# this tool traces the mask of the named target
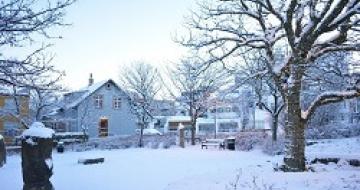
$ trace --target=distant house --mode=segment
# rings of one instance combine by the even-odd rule
[[[221,133],[225,134],[238,132],[242,130],[269,130],[271,127],[271,115],[267,112],[256,107],[255,105],[255,101],[251,99],[251,95],[248,89],[237,92],[228,93],[220,97],[214,97],[213,99],[209,100],[208,107],[204,114],[197,118],[196,127],[196,134],[202,135],[207,134]],[[185,130],[190,130],[191,126],[191,119],[185,107],[181,104],[174,110],[178,110],[175,115],[167,116],[156,116],[154,121],[150,128],[153,127],[164,133],[177,132],[179,126],[181,125],[185,126]]]
[[[151,105],[151,114],[154,116],[169,116],[174,115],[176,114],[175,103],[174,101],[168,100],[154,100]]]
[[[102,82],[94,83],[91,74],[88,86],[79,90],[64,94],[62,105],[46,117],[43,122],[49,127],[62,132],[86,132],[91,137],[105,137],[111,135],[127,135],[134,134],[137,126],[135,115],[132,113],[128,96],[124,92],[114,81],[110,79]]]
[[[19,135],[25,127],[21,121],[29,118],[29,102],[30,96],[28,90],[18,90],[15,94],[12,90],[4,87],[0,88],[0,89],[0,132],[4,137],[6,143],[11,143],[15,136]]]

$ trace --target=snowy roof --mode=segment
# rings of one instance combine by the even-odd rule
[[[55,132],[52,129],[46,128],[44,124],[40,122],[34,122],[29,128],[24,131],[23,130],[22,136],[25,137],[31,137],[48,138],[52,138]]]
[[[109,82],[113,83],[114,85],[122,91],[120,87],[111,79],[109,79],[107,80],[101,81],[93,84],[93,85],[86,87],[83,88],[77,91],[72,92],[74,93],[79,92],[83,92],[83,94],[78,98],[77,98],[71,103],[65,107],[67,109],[75,107],[79,104],[96,91],[104,85]]]
[[[169,116],[168,118],[167,116],[167,121],[170,122],[189,122],[191,120],[190,116]],[[238,122],[239,120],[239,118],[218,118],[215,120],[220,123],[223,122]],[[213,118],[197,118],[197,122],[200,123],[214,123],[215,121]]]
[[[185,121],[189,121],[191,120],[190,116],[170,116],[167,118],[168,122],[178,122]]]
[[[269,120],[269,117],[271,117],[269,113],[266,111],[260,109],[256,109],[255,112],[255,120]]]
[[[13,87],[9,86],[0,86],[0,94],[5,95],[13,95],[14,93],[14,91]],[[26,89],[16,88],[16,95],[19,96],[29,96],[29,90]]]
[[[211,124],[215,123],[215,119],[213,118],[198,118],[197,121],[197,123],[202,124]],[[239,118],[217,118],[216,121],[218,123],[222,123],[235,122],[239,122]]]

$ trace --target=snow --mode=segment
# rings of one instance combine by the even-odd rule
[[[181,124],[179,125],[178,130],[184,129],[185,128],[183,124],[179,123]]]
[[[152,128],[145,128],[147,129],[143,129],[143,134],[146,135],[161,135],[163,134],[156,129]]]
[[[190,121],[191,119],[191,117],[189,116],[169,116],[167,119],[168,122],[183,122]]]
[[[194,190],[203,189],[218,190],[233,189],[233,185],[237,180],[238,189],[245,190],[261,189],[265,186],[275,189],[300,190],[333,190],[360,189],[360,168],[351,167],[342,162],[338,164],[320,165],[314,165],[316,172],[292,173],[274,172],[273,167],[282,160],[282,156],[271,157],[264,154],[258,149],[250,152],[232,151],[220,151],[216,148],[203,150],[198,146],[188,146],[184,149],[179,148],[163,149],[132,149],[105,151],[72,152],[68,151],[62,154],[53,153],[54,174],[51,179],[55,189],[86,189],[90,190],[103,189],[111,190],[124,189],[140,190],[144,189],[151,190]],[[323,140],[318,144],[307,147],[307,155],[314,155],[318,153],[352,155],[360,154],[360,137],[348,139],[330,140]],[[21,161],[20,156],[10,156],[7,165],[0,169],[0,180],[2,184],[2,189],[18,189],[22,188],[21,169]],[[78,158],[88,158],[104,156],[105,162],[101,164],[87,165],[77,164]],[[47,165],[53,165],[48,160]]]
[[[310,111],[314,108],[315,104],[319,103],[320,101],[324,101],[330,99],[338,98],[347,99],[355,97],[355,96],[358,92],[355,90],[349,90],[347,91],[327,91],[320,94],[314,99],[307,109],[308,110],[302,110],[301,112],[301,116],[303,119],[307,119],[309,117]]]
[[[359,151],[360,143],[360,137],[356,138],[350,138],[345,140],[343,139],[327,139],[318,141],[319,143],[308,147],[307,150],[307,157],[315,157],[315,156],[319,158],[322,157],[334,157],[350,159],[360,159],[360,149]]]
[[[282,69],[285,67],[287,62],[285,61],[281,61],[283,62],[278,63],[273,66],[273,72],[276,74],[280,74]]]
[[[44,124],[40,122],[34,122],[29,128],[22,133],[22,137],[31,137],[48,138],[52,138],[55,132],[52,129],[46,128]]]
[[[0,140],[4,139],[3,138],[3,137],[0,133]]]
[[[105,80],[93,84],[93,85],[80,89],[79,92],[86,92],[78,98],[76,99],[70,104],[65,107],[70,108],[72,108],[76,106],[101,87],[111,80]]]
[[[7,95],[12,95],[14,94],[14,90],[12,86],[0,86],[0,94]],[[16,90],[16,95],[21,96],[29,96],[29,90],[20,88],[19,88],[14,89]]]
[[[30,145],[35,146],[33,145],[37,145],[37,143],[32,140],[34,139],[28,138],[28,140],[27,138],[25,142]]]
[[[320,36],[318,38],[315,42],[315,44],[324,44],[329,43],[333,41],[339,37],[341,35],[340,31],[336,30],[334,31],[333,31],[323,34]]]
[[[77,106],[79,104],[96,91],[104,85],[108,83],[113,83],[116,87],[122,91],[122,90],[112,79],[108,79],[108,80],[101,81],[93,84],[93,85],[83,88],[76,92],[84,92],[81,96],[73,101],[68,106],[67,104],[66,109],[72,108]]]
[[[53,168],[53,163],[51,158],[47,158],[45,161],[45,162],[48,167],[49,168]]]
[[[54,134],[57,136],[62,136],[60,137],[67,136],[77,136],[78,135],[79,136],[84,135],[84,132],[58,132]]]

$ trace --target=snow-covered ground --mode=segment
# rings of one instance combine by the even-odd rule
[[[265,155],[258,149],[250,152],[230,151],[220,151],[216,149],[201,150],[200,146],[182,148],[161,149],[130,149],[105,151],[67,152],[60,154],[53,152],[54,175],[50,178],[56,190],[97,190],[101,189],[112,190],[122,189],[133,190],[206,190],[233,190],[236,183],[238,190],[254,189],[259,190],[271,189],[276,190],[338,190],[347,189],[351,190],[360,189],[360,168],[351,167],[346,165],[331,164],[327,166],[323,165],[314,165],[316,172],[293,173],[273,172],[273,166],[281,160],[281,156],[272,157]],[[360,158],[360,137],[343,140],[325,140],[321,143],[307,147],[307,155],[312,156],[321,154]],[[19,156],[10,156],[5,167],[0,168],[0,183],[1,190],[21,189],[22,185],[21,168],[21,160]],[[77,164],[77,160],[81,158],[93,158],[96,157],[104,157],[106,161],[102,164],[88,165]]]

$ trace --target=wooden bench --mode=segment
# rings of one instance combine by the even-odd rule
[[[225,146],[224,139],[206,139],[206,140],[201,142],[201,148],[203,149],[205,146],[207,150],[208,146],[220,147],[218,148],[221,149],[225,149]]]

